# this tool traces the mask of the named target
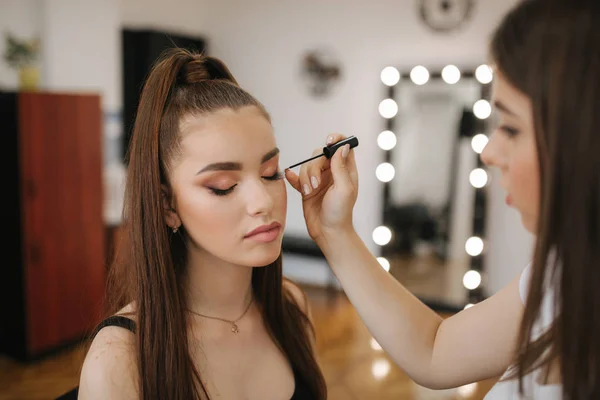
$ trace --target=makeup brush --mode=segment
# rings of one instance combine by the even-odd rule
[[[300,162],[289,167],[286,169],[290,169],[310,161],[324,156],[329,160],[333,156],[338,149],[348,144],[350,145],[350,149],[357,147],[359,143],[358,139],[354,135],[347,138],[336,143],[331,144],[323,148],[323,153]]]

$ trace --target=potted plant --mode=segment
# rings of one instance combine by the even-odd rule
[[[5,33],[6,46],[4,54],[4,59],[10,67],[17,70],[19,74],[20,90],[37,90],[39,83],[40,77],[38,65],[40,49],[40,43],[39,39],[25,40],[18,39],[9,33]]]

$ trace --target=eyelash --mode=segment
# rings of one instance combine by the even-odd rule
[[[237,184],[229,188],[224,190],[212,188],[210,188],[214,195],[220,196],[224,196],[232,192],[233,190],[237,185]],[[263,179],[265,179],[269,181],[275,181],[279,180],[283,178],[283,174],[279,171],[274,174],[274,175],[263,177]]]
[[[499,128],[510,137],[512,137],[516,136],[519,132],[519,130],[504,125]]]

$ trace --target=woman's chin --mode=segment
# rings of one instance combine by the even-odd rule
[[[281,246],[277,247],[272,250],[265,249],[259,253],[258,255],[256,251],[255,254],[249,255],[247,259],[247,264],[248,264],[254,267],[263,267],[268,266],[275,262],[281,254]]]
[[[528,215],[526,215],[522,213],[520,213],[521,218],[521,222],[524,228],[530,233],[535,235],[537,232],[537,225],[535,219]]]

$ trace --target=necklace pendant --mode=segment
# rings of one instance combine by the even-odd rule
[[[231,329],[232,333],[237,334],[239,331],[238,327],[234,322]]]

